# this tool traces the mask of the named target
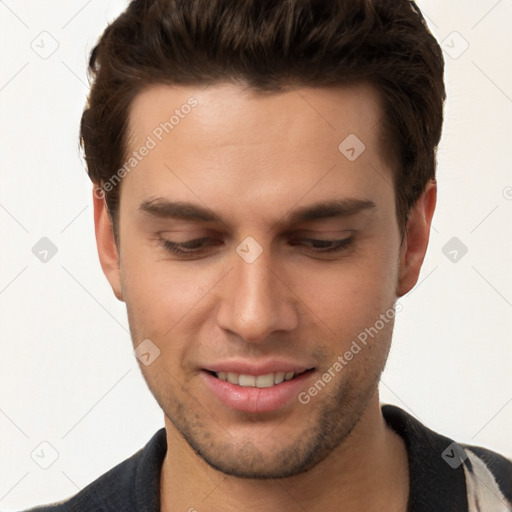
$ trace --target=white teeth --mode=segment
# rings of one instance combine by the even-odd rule
[[[256,378],[255,376],[247,375],[239,375],[239,378],[238,385],[245,387],[255,387],[256,385]]]
[[[274,378],[274,383],[277,384],[278,384],[284,381],[285,372],[276,372]]]
[[[252,387],[265,388],[282,383],[284,381],[290,380],[295,377],[295,372],[290,372],[286,373],[282,372],[271,373],[263,375],[257,376],[242,374],[238,374],[231,372],[219,372],[215,375],[221,380],[244,387]]]
[[[274,384],[274,374],[270,374],[262,375],[257,377],[255,380],[256,387],[260,388],[264,388],[273,386]]]
[[[227,374],[227,381],[233,384],[238,384],[239,382],[239,378],[238,374],[237,374],[229,372]]]

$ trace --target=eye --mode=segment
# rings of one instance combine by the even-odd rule
[[[183,242],[175,242],[165,239],[161,239],[161,242],[166,250],[170,251],[170,252],[179,256],[195,255],[199,255],[205,252],[205,242],[211,239],[204,237]]]
[[[340,252],[349,247],[353,241],[353,237],[349,237],[339,240],[329,240],[307,239],[303,240],[306,242],[310,242],[312,247],[311,248],[314,252],[321,253],[333,253]]]
[[[213,245],[209,241],[214,241],[208,237],[203,237],[182,242],[177,242],[162,238],[160,242],[166,250],[178,256],[184,257],[191,256],[198,256],[202,255],[210,250]],[[299,245],[306,246],[306,249],[318,254],[330,254],[340,252],[349,247],[353,241],[353,236],[339,240],[303,239],[299,241],[294,240],[291,244],[292,246]]]

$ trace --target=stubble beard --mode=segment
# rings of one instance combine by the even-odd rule
[[[351,379],[344,380],[340,379],[336,392],[328,397],[323,405],[315,409],[315,418],[313,426],[305,425],[303,431],[291,441],[278,426],[269,437],[277,439],[282,436],[279,447],[273,446],[265,450],[248,440],[237,446],[227,432],[215,422],[214,430],[220,430],[222,438],[217,440],[205,421],[216,422],[201,406],[195,411],[197,401],[191,398],[189,407],[182,401],[177,400],[175,396],[163,396],[158,393],[153,385],[146,380],[149,387],[166,416],[174,426],[177,431],[199,457],[211,467],[227,475],[247,479],[277,479],[290,477],[308,471],[321,462],[330,454],[347,440],[363,415],[371,399],[375,394],[381,374],[384,368],[385,361],[380,369],[361,389],[361,382],[352,383]],[[299,406],[304,407],[312,406],[314,400],[322,400],[323,389],[309,404]]]

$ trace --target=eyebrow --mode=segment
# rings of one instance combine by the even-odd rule
[[[294,225],[323,219],[348,217],[364,211],[376,209],[376,205],[373,201],[353,198],[344,198],[324,201],[311,205],[298,208],[287,214],[276,224],[280,225]],[[162,198],[143,201],[138,208],[143,213],[156,218],[206,222],[221,222],[226,224],[222,218],[207,208],[187,202],[175,202]]]

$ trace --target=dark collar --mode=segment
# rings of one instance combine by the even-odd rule
[[[390,405],[383,405],[382,412],[387,424],[404,440],[408,454],[410,481],[410,492],[407,512],[438,512],[442,511],[459,512],[467,512],[467,503],[465,478],[462,466],[452,469],[440,455],[453,441],[434,432],[426,427],[416,419],[398,407]],[[167,448],[165,428],[161,428],[153,437],[141,453],[135,476],[134,500],[139,512],[159,512],[160,473]]]
[[[464,471],[462,465],[454,469],[440,456],[453,441],[429,429],[412,416],[396,406],[384,405],[381,410],[389,427],[402,437],[405,443],[408,454],[410,481],[410,492],[407,512],[439,512],[443,511],[458,512],[467,512],[468,506]]]

